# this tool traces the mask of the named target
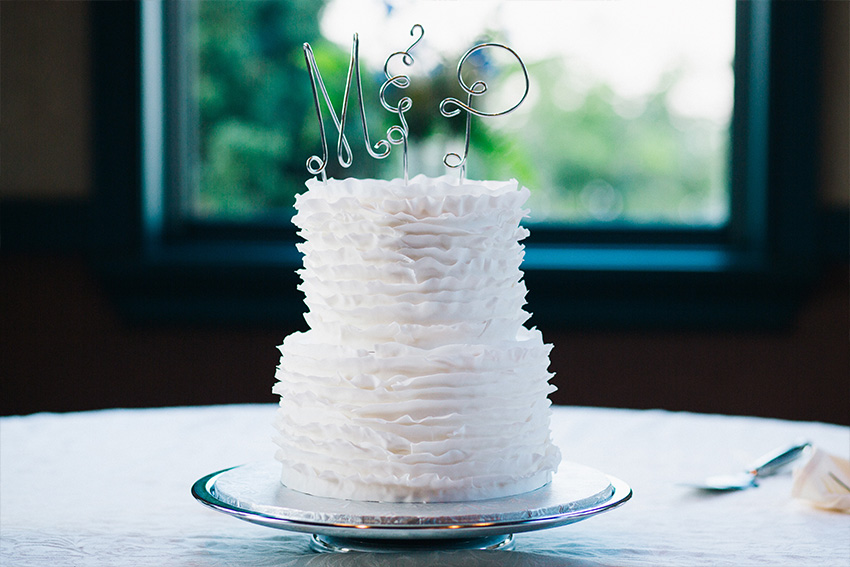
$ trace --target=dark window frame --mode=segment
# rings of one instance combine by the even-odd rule
[[[821,268],[818,246],[817,169],[820,35],[820,7],[814,2],[742,2],[737,4],[736,103],[732,131],[733,218],[724,230],[552,230],[534,227],[523,266],[533,323],[545,328],[632,327],[643,328],[771,327],[788,323]],[[301,264],[292,227],[260,222],[248,227],[225,223],[176,222],[168,214],[174,203],[167,184],[180,166],[180,135],[167,135],[161,116],[179,116],[180,98],[164,86],[175,69],[161,66],[156,49],[142,50],[142,44],[171,45],[183,39],[162,25],[160,3],[92,3],[95,224],[93,254],[109,290],[124,313],[133,320],[246,323],[302,328],[304,307],[295,270]],[[155,91],[143,89],[145,74],[161,82]]]

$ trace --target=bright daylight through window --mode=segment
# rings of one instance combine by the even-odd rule
[[[468,178],[503,179],[514,177],[532,190],[530,221],[580,226],[722,228],[730,216],[729,146],[734,82],[735,8],[734,0],[603,2],[514,1],[502,2],[394,2],[390,0],[309,2],[268,0],[253,2],[198,2],[185,20],[190,54],[190,146],[186,151],[184,215],[194,218],[246,221],[277,214],[288,221],[295,193],[303,191],[306,158],[322,150],[301,43],[310,42],[337,111],[341,104],[353,32],[359,33],[364,96],[371,137],[378,140],[398,118],[381,107],[377,99],[386,56],[409,45],[411,25],[423,24],[426,36],[412,53],[416,63],[405,70],[413,82],[405,92],[414,102],[406,117],[410,125],[410,173],[443,174],[442,155],[463,149],[464,119],[441,117],[438,106],[442,98],[462,96],[456,80],[456,63],[467,49],[479,41],[501,41],[516,50],[527,64],[532,83],[528,99],[510,116],[473,120]],[[387,161],[369,158],[359,134],[356,100],[350,103],[347,134],[355,155],[352,169],[339,169],[335,155],[336,129],[327,124],[331,152],[329,176],[401,177],[400,146]],[[523,81],[517,64],[484,51],[475,70],[491,84],[492,97],[481,104],[499,106],[521,95]]]

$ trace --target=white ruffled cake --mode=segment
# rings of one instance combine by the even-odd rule
[[[292,218],[305,241],[297,246],[304,256],[300,288],[306,295],[308,331],[290,334],[280,347],[282,355],[274,391],[282,397],[275,424],[282,483],[289,488],[318,496],[368,501],[403,502],[467,501],[508,496],[538,489],[550,480],[560,461],[560,451],[551,443],[549,351],[538,330],[524,326],[530,314],[523,310],[526,291],[520,268],[527,230],[519,225],[529,193],[515,182],[465,182],[419,175],[408,182],[352,179],[307,182],[308,191],[296,197],[297,214]]]

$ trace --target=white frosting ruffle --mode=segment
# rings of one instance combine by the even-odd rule
[[[274,391],[282,397],[276,422],[278,458],[283,464],[281,481],[290,488],[321,496],[377,501],[454,501],[501,497],[539,488],[550,479],[561,457],[549,433],[549,351],[538,330],[524,327],[530,314],[523,310],[526,291],[520,267],[525,252],[520,242],[529,232],[520,225],[529,191],[513,182],[467,182],[460,186],[446,178],[431,179],[418,175],[406,186],[400,181],[348,180],[307,181],[308,191],[296,198],[297,213],[293,219],[303,238],[304,267],[300,272],[310,330],[288,336],[280,347],[282,355]]]

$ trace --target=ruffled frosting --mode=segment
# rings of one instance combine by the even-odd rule
[[[284,485],[319,496],[378,501],[458,501],[500,497],[536,489],[549,481],[561,457],[550,438],[549,346],[538,331],[524,326],[530,315],[523,309],[526,291],[520,267],[527,230],[519,226],[529,191],[511,182],[470,182],[458,186],[452,179],[417,176],[406,186],[399,180],[309,180],[308,191],[297,197],[294,221],[305,241],[298,246],[304,257],[300,287],[309,310],[304,316],[311,329],[288,336],[280,347],[282,355],[274,391],[282,397],[275,425]]]

